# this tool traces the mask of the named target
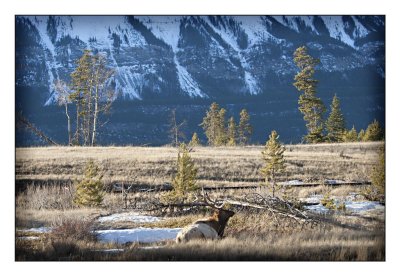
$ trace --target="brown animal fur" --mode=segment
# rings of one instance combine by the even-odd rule
[[[215,209],[213,216],[210,217],[205,219],[201,219],[196,221],[195,224],[199,224],[201,223],[206,224],[210,226],[217,232],[219,237],[222,237],[224,233],[224,230],[229,219],[231,217],[235,214],[233,211],[222,209],[217,209],[216,211]]]

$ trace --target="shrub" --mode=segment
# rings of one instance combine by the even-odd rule
[[[380,151],[379,157],[378,161],[376,165],[372,170],[370,177],[372,185],[364,190],[363,195],[369,200],[384,202],[385,200],[385,150],[383,146]]]
[[[58,210],[73,209],[73,199],[74,189],[73,185],[64,185],[60,186],[56,185],[47,185],[41,186],[32,184],[28,186],[24,192],[19,194],[16,198],[16,206],[25,209],[43,210],[44,209],[54,209]]]
[[[94,164],[94,163],[91,159],[86,166],[84,179],[76,184],[76,190],[74,198],[74,203],[79,206],[95,207],[101,205],[103,201],[104,195],[104,186],[102,180],[102,175],[100,175],[98,166]]]
[[[336,208],[335,202],[333,198],[331,198],[330,193],[325,193],[323,198],[321,199],[320,203],[325,207],[331,210],[335,210]]]
[[[50,234],[50,238],[52,241],[56,241],[70,239],[75,240],[96,241],[96,236],[93,231],[94,229],[94,222],[91,220],[66,219],[65,219],[63,219],[57,222],[52,226],[52,230]]]

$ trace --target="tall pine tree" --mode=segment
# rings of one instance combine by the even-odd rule
[[[300,112],[302,113],[305,121],[308,132],[304,137],[307,142],[314,143],[322,142],[324,138],[323,132],[324,126],[323,116],[326,109],[321,99],[316,96],[316,88],[318,81],[314,79],[315,68],[319,63],[319,59],[312,58],[307,52],[307,48],[304,46],[296,49],[294,53],[294,61],[301,71],[296,74],[294,85],[298,90],[303,92],[299,97],[298,103]]]
[[[226,145],[228,140],[227,136],[226,123],[225,119],[226,111],[223,107],[219,111],[217,119],[217,134],[215,142],[216,147],[217,146],[221,146]]]
[[[231,117],[228,122],[228,140],[227,145],[230,146],[236,146],[237,135],[236,124],[233,117]]]
[[[238,136],[239,144],[242,145],[242,146],[247,144],[248,143],[253,132],[253,129],[251,125],[250,124],[250,116],[247,111],[246,109],[242,109],[240,113],[240,117],[238,129]]]
[[[345,120],[340,108],[340,102],[338,98],[335,93],[332,101],[331,108],[331,112],[326,122],[327,137],[328,141],[333,142],[342,142],[343,140],[343,135],[346,129],[345,126]]]
[[[217,120],[219,112],[219,106],[217,103],[213,102],[210,107],[205,116],[200,126],[202,126],[204,130],[204,132],[208,140],[208,144],[214,146],[215,144],[216,139],[218,130],[216,129],[218,128],[217,124]]]

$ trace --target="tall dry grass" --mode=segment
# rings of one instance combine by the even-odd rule
[[[96,160],[104,174],[104,183],[123,182],[130,182],[146,184],[162,184],[166,182],[170,182],[175,172],[175,165],[177,154],[177,149],[169,147],[96,147],[92,148],[78,147],[47,147],[43,148],[16,148],[16,180],[40,180],[45,181],[49,179],[69,181],[80,178],[83,173],[86,162],[90,159]],[[298,179],[308,182],[326,179],[359,180],[365,181],[369,179],[368,172],[377,160],[379,148],[383,142],[369,142],[363,143],[325,144],[311,145],[287,145],[285,155],[287,162],[287,172],[279,176],[278,181],[285,181],[289,179]],[[246,147],[196,147],[191,153],[197,167],[199,184],[210,185],[229,185],[237,183],[245,184],[262,182],[259,170],[262,165],[261,152],[262,146],[250,146]]]

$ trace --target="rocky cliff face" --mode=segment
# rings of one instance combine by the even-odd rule
[[[300,118],[295,105],[298,95],[292,85],[296,69],[291,56],[297,47],[306,45],[311,55],[321,60],[317,75],[320,82],[320,95],[328,104],[334,93],[349,100],[343,107],[351,113],[350,106],[361,97],[365,103],[359,111],[372,112],[383,108],[385,69],[385,19],[381,16],[16,16],[16,83],[17,105],[33,114],[32,107],[52,106],[58,98],[53,86],[54,79],[60,78],[67,81],[84,49],[90,49],[94,52],[105,52],[111,67],[115,68],[116,73],[110,84],[117,93],[119,102],[129,102],[135,105],[153,103],[178,105],[182,103],[196,104],[214,101],[229,104],[263,102],[267,105],[279,101],[281,109],[265,107],[263,112],[254,111],[254,116],[264,116],[270,112],[272,117],[282,114],[289,118]],[[362,123],[374,116],[370,115],[354,119],[356,123]],[[124,107],[130,109],[129,104]]]

